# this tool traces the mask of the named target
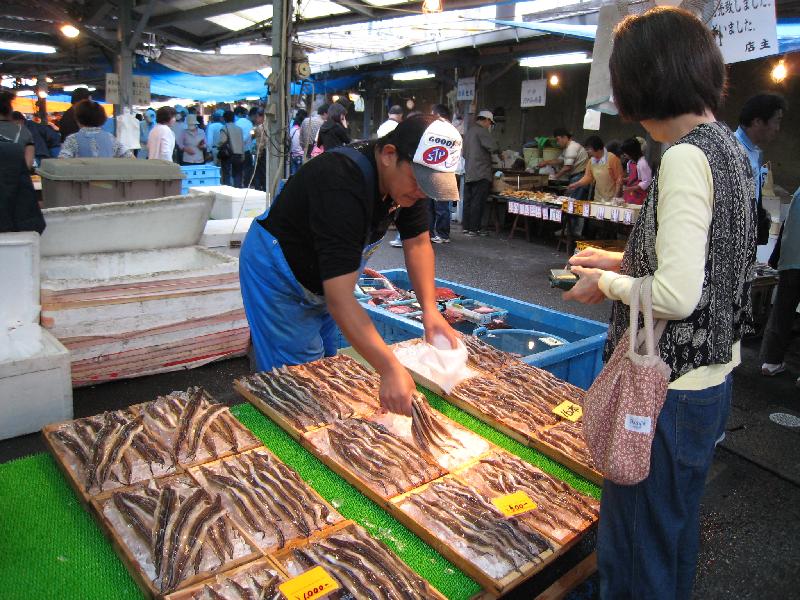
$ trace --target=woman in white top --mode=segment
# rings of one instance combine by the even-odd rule
[[[176,116],[176,112],[174,108],[167,106],[159,108],[156,112],[156,125],[149,134],[147,146],[148,150],[148,159],[157,159],[171,161],[173,160],[173,154],[176,142],[174,134],[171,128],[175,121]]]

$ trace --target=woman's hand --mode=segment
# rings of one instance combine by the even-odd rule
[[[569,258],[569,264],[573,266],[613,271],[617,272],[619,271],[622,258],[622,253],[605,250],[589,247],[576,254]],[[577,273],[576,269],[572,269]]]
[[[578,266],[574,266],[571,270],[579,277],[577,282],[571,290],[562,294],[563,300],[573,300],[585,304],[597,304],[603,302],[606,298],[605,294],[601,291],[598,284],[603,270],[596,268],[587,268]]]

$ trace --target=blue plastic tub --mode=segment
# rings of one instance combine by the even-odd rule
[[[192,187],[205,186],[216,186],[220,185],[221,179],[220,167],[208,164],[184,166],[180,167],[185,176],[182,182],[181,191],[182,194],[187,194]]]
[[[602,351],[606,340],[607,324],[564,313],[476,288],[436,278],[436,286],[450,288],[456,293],[508,311],[507,322],[512,328],[544,332],[555,337],[564,339],[566,343],[541,352],[522,357],[526,363],[546,369],[558,377],[584,389],[588,388],[602,368]],[[422,323],[369,306],[365,306],[378,331],[387,343],[394,343],[423,336]],[[404,268],[382,271],[398,288],[407,289],[413,287]],[[349,345],[340,334],[340,348]]]

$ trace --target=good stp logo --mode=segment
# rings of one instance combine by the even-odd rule
[[[437,164],[441,163],[447,159],[449,155],[448,149],[443,146],[434,146],[423,153],[423,161],[427,164]]]

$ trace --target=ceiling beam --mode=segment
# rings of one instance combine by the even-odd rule
[[[166,27],[153,32],[158,35],[178,45],[189,48],[201,48],[204,42],[204,38],[197,37],[184,30],[174,27]]]
[[[82,34],[91,40],[96,44],[112,52],[117,52],[116,43],[105,38],[86,26],[80,23],[64,10],[58,6],[46,0],[37,0],[36,5],[47,15],[59,23],[66,23],[71,24],[80,30]]]
[[[107,0],[95,0],[88,8],[86,15],[87,15],[83,20],[84,23],[89,26],[99,26],[111,12],[116,10],[117,6],[114,3]]]
[[[352,11],[363,15],[371,19],[375,17],[375,9],[370,5],[359,0],[332,0],[334,3],[344,7]]]
[[[176,11],[156,16],[150,19],[150,28],[160,28],[187,22],[198,21],[213,17],[271,4],[271,0],[224,0],[224,1],[202,6],[197,8],[181,11]]]
[[[4,6],[2,10],[3,16],[10,17],[14,17],[32,19],[41,19],[46,18],[41,11],[35,8],[27,6],[20,6]]]
[[[128,42],[128,48],[132,51],[134,51],[140,40],[143,32],[148,23],[148,22],[152,15],[153,11],[159,0],[148,0],[143,12],[139,19],[135,29]]]
[[[6,18],[0,17],[0,29],[21,33],[34,33],[51,35],[55,35],[57,30],[54,23],[46,21],[41,21]]]

